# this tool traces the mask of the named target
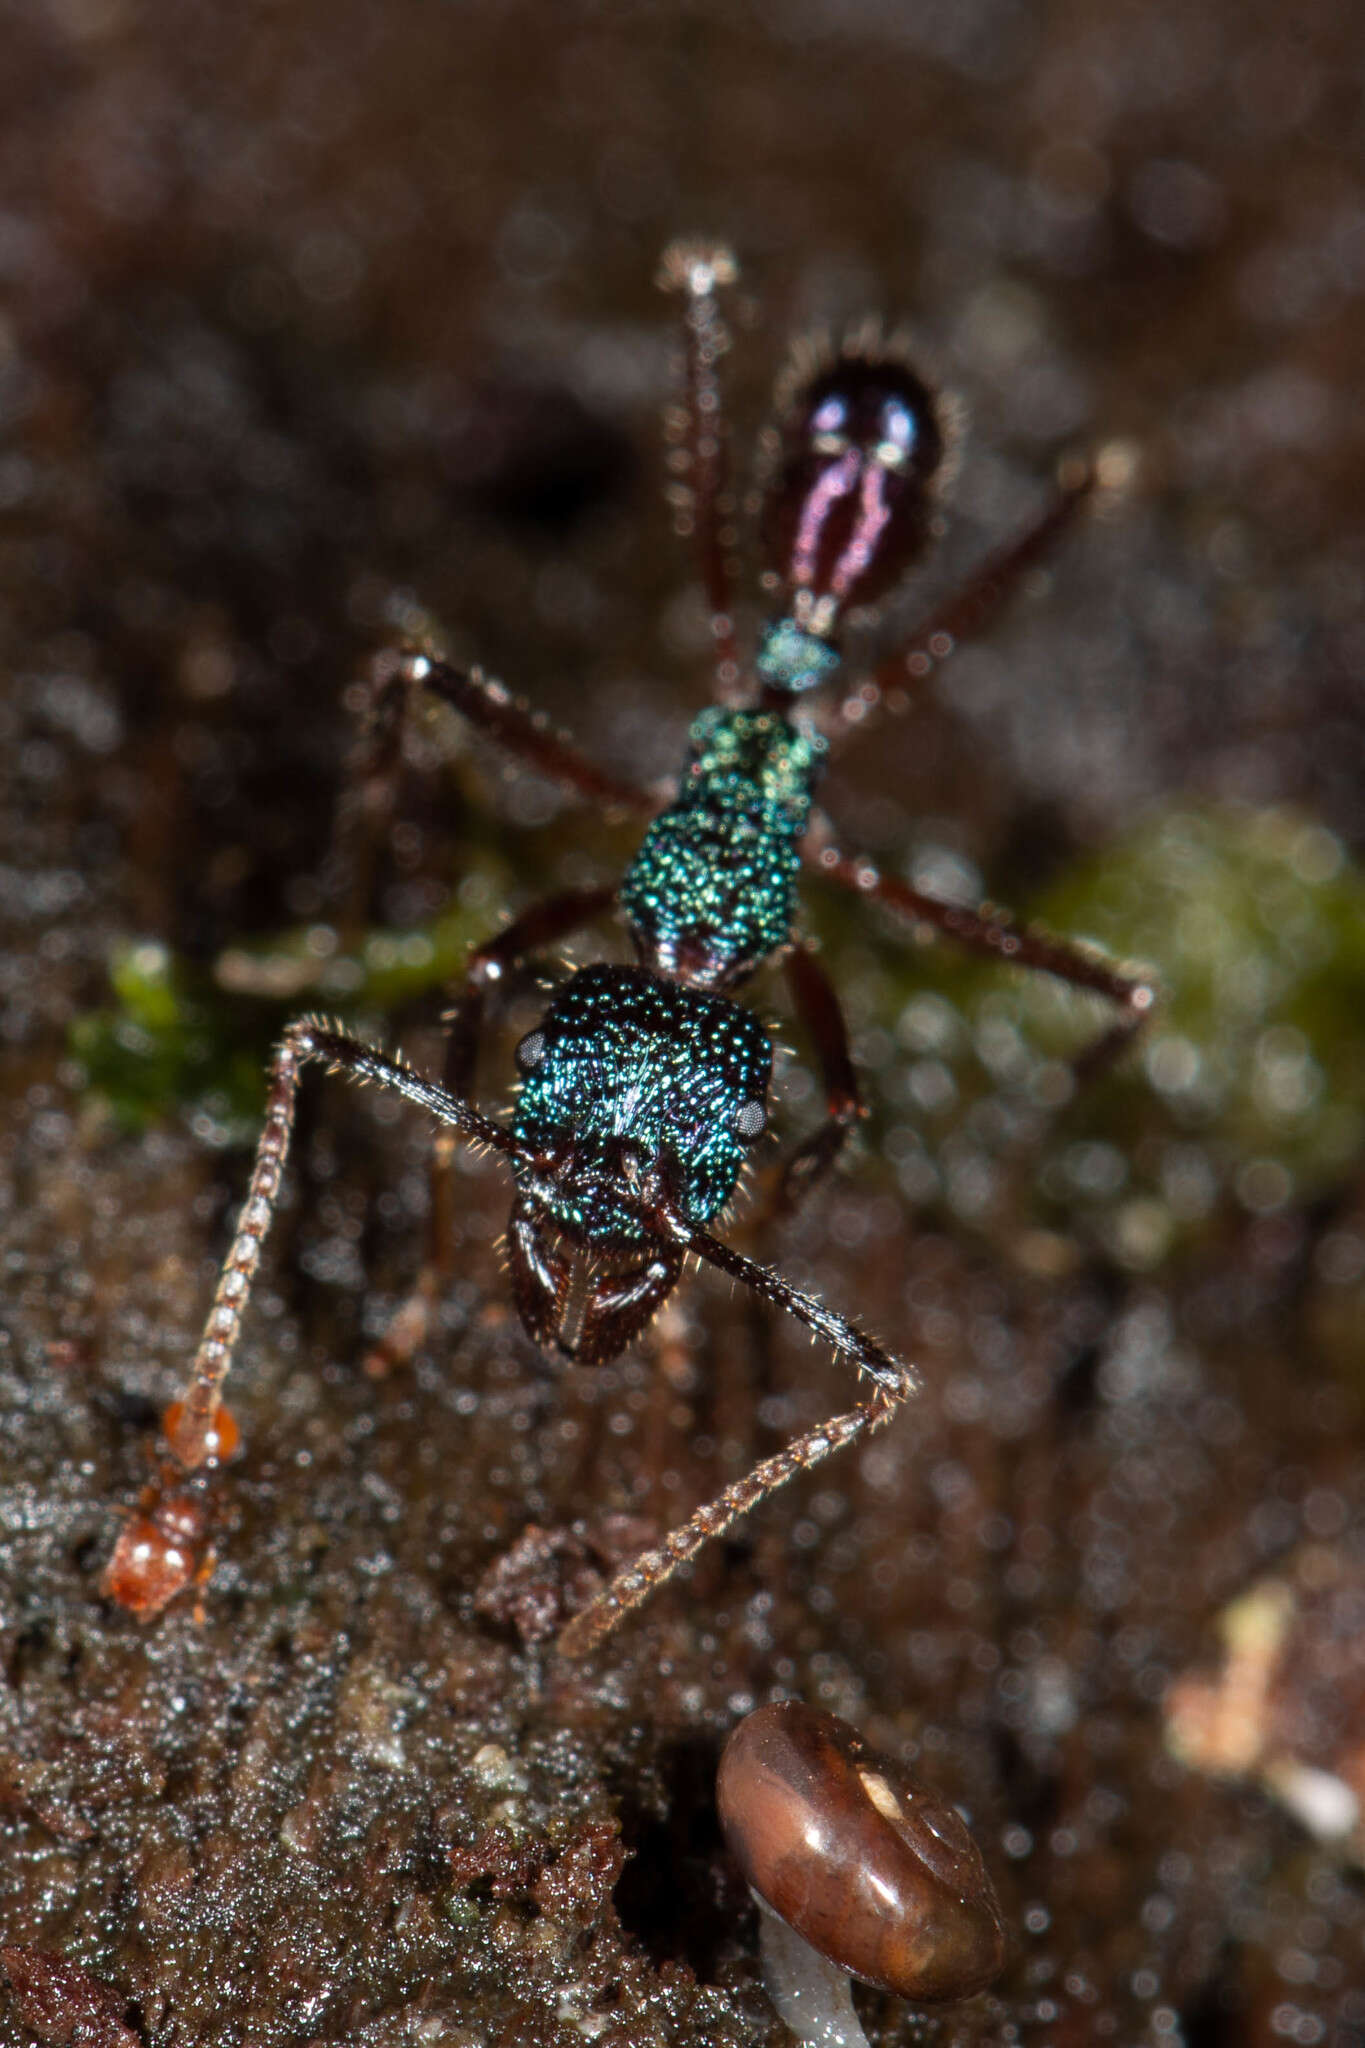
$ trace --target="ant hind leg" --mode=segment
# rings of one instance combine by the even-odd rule
[[[1019,926],[989,905],[973,911],[917,890],[896,877],[884,875],[867,859],[848,856],[812,832],[803,851],[810,870],[880,902],[915,923],[941,932],[969,948],[1057,978],[1107,999],[1117,1009],[1116,1021],[1071,1063],[1077,1081],[1093,1078],[1122,1054],[1151,1013],[1158,993],[1150,980],[1121,973],[1095,951]],[[1072,458],[1061,465],[1052,499],[1025,528],[979,564],[966,583],[932,608],[864,682],[847,694],[832,716],[846,727],[860,723],[879,706],[904,709],[909,681],[921,681],[949,659],[957,646],[989,625],[1017,588],[1022,577],[1047,554],[1094,494],[1121,483],[1123,464],[1102,454],[1097,459]]]
[[[835,709],[832,722],[848,726],[859,724],[880,705],[897,712],[908,708],[907,682],[921,683],[947,661],[960,643],[981,633],[1010,600],[1025,575],[1045,558],[1092,496],[1100,482],[1101,468],[1086,458],[1072,458],[1061,464],[1053,497],[1026,527],[979,563],[965,583],[934,605],[878,663],[872,675],[852,689]]]

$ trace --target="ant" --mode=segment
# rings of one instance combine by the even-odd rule
[[[711,1233],[766,1122],[773,1049],[761,1022],[734,997],[765,964],[780,962],[823,1073],[827,1115],[787,1161],[775,1206],[789,1211],[829,1171],[862,1108],[838,998],[815,954],[794,929],[801,863],[967,945],[1098,993],[1118,1008],[1118,1020],[1082,1062],[1112,1059],[1149,1014],[1156,992],[1085,950],[927,895],[834,847],[812,808],[829,741],[802,708],[812,693],[844,687],[841,628],[895,588],[931,543],[951,433],[950,413],[895,346],[866,331],[830,348],[802,347],[781,387],[761,515],[763,585],[772,602],[744,690],[731,599],[725,428],[717,365],[728,344],[717,295],[738,273],[728,250],[688,240],[665,252],[659,283],[683,298],[685,389],[677,417],[678,527],[695,535],[712,622],[719,701],[696,719],[676,796],[666,807],[608,776],[491,679],[416,650],[380,658],[371,731],[400,732],[410,698],[427,691],[585,800],[652,817],[619,889],[568,889],[533,905],[473,952],[453,1011],[440,1083],[316,1014],[289,1023],[276,1050],[252,1179],[182,1400],[166,1412],[165,1435],[183,1478],[213,1464],[236,1434],[220,1398],[281,1184],[302,1068],[313,1063],[407,1098],[438,1121],[432,1225],[438,1229],[457,1140],[498,1153],[514,1183],[507,1253],[521,1321],[538,1343],[587,1364],[611,1362],[643,1331],[677,1285],[689,1255],[716,1267],[797,1319],[872,1382],[860,1402],[768,1458],[622,1571],[562,1631],[560,1650],[582,1655],[706,1543],[790,1477],[886,1421],[917,1388],[917,1373],[852,1320]],[[947,657],[958,639],[981,625],[1074,515],[1097,481],[1092,464],[1065,467],[1048,507],[840,702],[825,726],[854,723]],[[521,1083],[509,1118],[495,1121],[471,1103],[477,1046],[488,1000],[507,971],[614,908],[627,925],[636,964],[590,964],[571,973],[515,1052]],[[416,1348],[442,1269],[435,1244],[416,1292],[380,1348],[378,1368]],[[362,790],[372,800],[384,747],[376,739]]]

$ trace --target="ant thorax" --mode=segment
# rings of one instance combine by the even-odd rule
[[[779,711],[715,709],[703,712],[691,727],[689,760],[675,802],[652,823],[623,880],[619,898],[641,960],[658,972],[697,988],[733,989],[788,943],[792,932],[801,841],[808,827],[814,789],[828,750],[821,736],[792,724]]]

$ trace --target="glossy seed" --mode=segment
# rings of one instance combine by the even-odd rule
[[[963,1999],[987,1986],[1003,1967],[1005,1939],[1000,1909],[976,1844],[958,1812],[916,1781],[902,1765],[869,1750],[849,1723],[792,1701],[760,1708],[735,1728],[722,1754],[716,1794],[726,1842],[754,1891],[818,1953],[867,1982],[921,2004]]]

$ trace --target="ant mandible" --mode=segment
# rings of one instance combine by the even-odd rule
[[[712,1264],[803,1323],[873,1383],[859,1403],[762,1462],[616,1577],[561,1633],[560,1649],[581,1655],[701,1547],[788,1478],[884,1422],[918,1385],[914,1369],[825,1302],[711,1234],[766,1123],[773,1050],[761,1022],[733,998],[761,967],[779,960],[823,1072],[827,1116],[787,1161],[778,1204],[790,1210],[830,1168],[862,1109],[839,1002],[815,954],[794,930],[801,863],[973,948],[1058,976],[1115,1004],[1119,1019],[1084,1059],[1112,1058],[1150,1011],[1155,991],[1083,949],[931,897],[837,849],[812,809],[829,742],[802,708],[811,693],[842,686],[841,627],[887,595],[932,541],[949,434],[945,409],[897,348],[867,331],[832,349],[801,348],[779,392],[776,444],[762,501],[763,586],[773,600],[742,703],[731,701],[744,670],[735,638],[727,547],[726,436],[717,365],[728,344],[716,295],[737,273],[726,249],[684,241],[666,251],[659,282],[683,297],[686,375],[678,438],[680,528],[694,532],[712,620],[720,700],[696,719],[676,797],[666,808],[604,773],[491,679],[416,650],[384,658],[377,671],[376,704],[431,693],[584,799],[654,815],[618,890],[572,889],[536,903],[473,952],[452,1016],[441,1083],[317,1015],[291,1022],[278,1045],[252,1178],[183,1398],[166,1412],[165,1436],[184,1475],[213,1464],[237,1435],[220,1398],[286,1165],[301,1070],[310,1063],[389,1090],[427,1110],[438,1123],[433,1215],[448,1214],[451,1157],[459,1139],[505,1158],[514,1187],[508,1242],[513,1291],[525,1329],[541,1344],[589,1365],[613,1360],[643,1331],[677,1284],[688,1255]],[[571,973],[516,1053],[521,1087],[505,1121],[485,1116],[469,1100],[487,997],[509,968],[615,908],[626,922],[637,964],[585,966]],[[1095,483],[1092,465],[1070,465],[1045,511],[834,707],[825,727],[850,723],[944,659],[963,635],[980,627],[1073,515]],[[435,1246],[418,1289],[382,1349],[390,1359],[412,1351],[442,1268]]]

